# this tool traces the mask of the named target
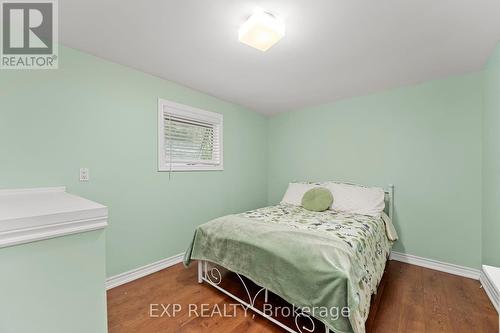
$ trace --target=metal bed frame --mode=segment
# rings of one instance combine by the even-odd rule
[[[261,288],[252,296],[248,287],[240,274],[235,273],[242,285],[248,298],[248,302],[235,295],[220,286],[222,279],[222,274],[217,266],[210,266],[209,262],[200,260],[198,263],[198,283],[206,283],[217,289],[241,304],[246,310],[250,309],[260,315],[282,328],[286,331],[292,333],[301,333],[312,332],[316,329],[314,321],[308,313],[300,310],[294,318],[296,330],[293,329],[259,309],[255,307],[255,302],[258,296],[263,293],[265,303],[268,303],[268,295],[269,291],[265,288]],[[387,211],[388,216],[393,220],[394,210],[394,185],[390,184],[385,190],[386,202],[388,202]],[[299,319],[300,317],[307,319],[308,326],[299,323]],[[324,332],[326,333],[330,332],[329,328],[324,323]]]

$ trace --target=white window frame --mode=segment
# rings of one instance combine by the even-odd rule
[[[158,171],[217,171],[224,170],[223,165],[223,115],[215,112],[208,111],[159,98],[158,103]],[[166,107],[170,113],[180,116],[216,124],[219,126],[220,158],[220,163],[217,165],[200,164],[178,163],[170,163],[165,157],[165,141],[164,136],[165,132],[164,119],[164,111]]]

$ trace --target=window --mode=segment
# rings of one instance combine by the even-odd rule
[[[188,106],[159,99],[158,112],[158,153],[159,171],[182,171],[205,170],[223,170],[223,145],[222,136],[223,116],[217,113],[206,111]]]

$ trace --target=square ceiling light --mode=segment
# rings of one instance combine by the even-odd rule
[[[270,48],[280,40],[285,34],[285,27],[284,22],[272,14],[261,9],[257,9],[239,29],[239,41],[245,44],[264,52]]]

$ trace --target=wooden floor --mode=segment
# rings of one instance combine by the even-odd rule
[[[108,291],[108,321],[110,333],[223,332],[265,332],[283,332],[283,330],[258,315],[249,312],[246,317],[243,308],[226,306],[235,303],[230,298],[206,284],[197,284],[196,263],[187,270],[180,264]],[[370,315],[367,321],[367,333],[390,333],[394,332],[409,333],[425,332],[430,333],[480,333],[498,333],[499,318],[496,312],[478,281],[394,261],[389,261],[377,295],[373,298]],[[173,304],[178,304],[181,309],[174,317]],[[152,314],[159,317],[150,317],[152,303]]]

